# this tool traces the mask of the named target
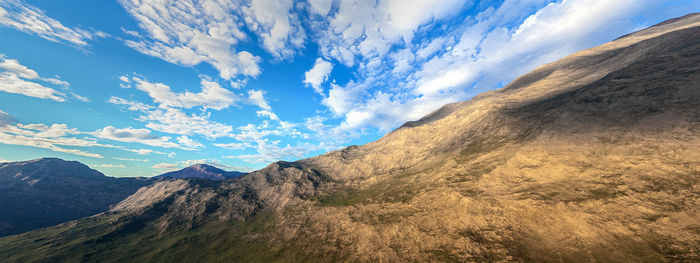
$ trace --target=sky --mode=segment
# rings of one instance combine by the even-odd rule
[[[152,176],[197,163],[208,163],[227,170],[253,171],[278,160],[292,161],[376,140],[405,122],[418,119],[445,104],[469,99],[479,93],[505,86],[510,81],[540,65],[560,59],[573,52],[595,46],[674,17],[700,11],[700,1],[682,0],[568,0],[556,1],[534,0],[513,1],[403,0],[106,0],[38,0],[32,1],[0,0],[0,161],[20,161],[50,156],[79,161],[110,176]]]

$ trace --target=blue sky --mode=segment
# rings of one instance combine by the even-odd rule
[[[80,161],[111,176],[150,176],[202,162],[233,170],[251,171],[277,160],[296,160],[351,145],[371,142],[405,122],[419,118],[447,103],[465,100],[481,92],[497,88],[540,65],[662,21],[700,10],[700,2],[687,0],[663,1],[622,0],[510,1],[330,0],[204,0],[170,1],[125,0],[107,1],[0,0],[0,160],[15,161],[51,156]]]

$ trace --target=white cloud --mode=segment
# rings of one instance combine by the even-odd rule
[[[335,84],[331,84],[331,88],[327,97],[322,100],[322,103],[328,107],[336,116],[341,116],[351,110],[351,109],[359,107],[362,101],[367,95],[366,90],[370,88],[369,85],[362,83],[356,83],[352,81],[344,86]]]
[[[265,117],[270,119],[271,120],[275,120],[279,121],[280,120],[278,116],[274,113],[272,111],[266,110],[256,111],[257,116],[261,117]]]
[[[323,131],[315,133],[338,138],[360,134],[363,129],[376,128],[385,131],[396,127],[404,122],[417,119],[447,103],[463,100],[484,91],[496,88],[544,63],[550,62],[576,51],[603,43],[637,28],[632,19],[656,4],[649,2],[631,0],[615,1],[567,0],[548,4],[543,1],[506,1],[499,7],[486,9],[478,15],[467,18],[462,24],[442,25],[440,31],[446,33],[435,35],[430,33],[438,24],[435,20],[448,18],[462,4],[445,1],[433,7],[420,6],[429,2],[377,1],[376,8],[370,4],[362,4],[358,1],[341,1],[337,15],[331,12],[327,27],[309,34],[315,35],[323,55],[349,65],[354,61],[360,61],[356,77],[344,84],[332,84],[327,96],[322,101],[334,118],[342,120],[339,126],[331,126],[323,123],[329,116],[318,116],[307,119],[306,126]]]
[[[175,170],[177,168],[181,167],[181,165],[177,163],[160,163],[153,165],[152,168],[161,169],[171,170]]]
[[[251,0],[249,6],[244,6],[242,9],[248,28],[255,32],[262,41],[262,46],[271,54],[277,58],[288,58],[293,56],[297,50],[303,46],[306,36],[300,21],[297,16],[290,14],[294,6],[294,0]]]
[[[0,91],[44,99],[49,99],[62,102],[65,101],[66,94],[45,86],[37,82],[38,81],[50,83],[54,85],[59,85],[67,88],[70,84],[57,78],[41,78],[37,72],[19,63],[19,60],[6,58],[4,54],[0,54]],[[71,92],[75,98],[84,101],[88,99]]]
[[[0,53],[0,58],[2,58],[2,62],[0,62],[0,68],[6,71],[14,74],[21,78],[28,79],[40,79],[39,74],[35,71],[26,67],[26,66],[20,64],[18,60],[5,58],[6,57]]]
[[[0,127],[2,126],[14,124],[17,122],[12,116],[5,112],[1,110],[0,111]]]
[[[0,2],[0,25],[13,28],[27,33],[31,33],[48,40],[55,42],[66,42],[73,45],[80,46],[84,46],[88,45],[87,41],[99,37],[104,37],[107,35],[103,32],[91,32],[87,30],[74,28],[68,28],[58,21],[46,15],[42,10],[18,0],[4,0]]]
[[[237,128],[241,131],[239,133],[231,134],[230,137],[232,137],[239,141],[247,142],[260,140],[267,136],[274,135],[282,135],[283,133],[278,130],[262,130],[252,124],[248,124],[248,125]]]
[[[332,0],[310,0],[308,1],[312,8],[312,10],[320,15],[324,16],[328,14],[329,13],[332,6]]]
[[[316,59],[313,67],[309,70],[305,72],[305,78],[303,82],[309,85],[313,88],[316,93],[323,95],[323,89],[320,85],[327,80],[333,68],[334,65],[320,57]]]
[[[252,104],[256,105],[262,109],[265,110],[271,110],[269,103],[265,100],[264,96],[263,91],[259,90],[249,90],[248,93],[249,99]]]
[[[164,108],[158,108],[143,103],[132,101],[117,97],[111,97],[108,102],[118,105],[126,106],[127,110],[138,112],[140,114],[136,120],[146,123],[146,127],[155,130],[172,134],[187,135],[198,134],[210,138],[215,138],[227,136],[233,131],[233,127],[222,123],[214,122],[209,120],[209,115],[205,113],[200,115],[192,114],[188,114],[178,109],[166,107]]]
[[[8,125],[0,126],[0,143],[6,144],[26,146],[48,149],[57,152],[67,153],[94,158],[104,158],[100,154],[84,151],[77,149],[69,149],[64,146],[83,147],[90,147],[97,146],[114,148],[115,146],[99,144],[95,139],[84,138],[68,137],[65,135],[73,135],[77,133],[77,130],[69,128],[64,124],[53,124],[49,126],[42,124],[32,124],[26,125],[19,124],[15,125]]]
[[[44,99],[49,99],[61,102],[65,101],[64,94],[51,88],[42,85],[35,82],[28,81],[20,78],[16,75],[8,72],[2,72],[0,75],[0,91],[11,93],[24,95],[26,96]]]
[[[150,160],[148,159],[141,159],[129,158],[113,157],[112,159],[124,161],[142,162],[147,162]]]
[[[256,111],[257,116],[267,118],[271,120],[277,121],[281,121],[279,117],[273,112],[271,107],[267,101],[264,97],[264,92],[260,90],[248,90],[248,98],[250,103],[257,106],[263,110]]]
[[[258,76],[261,71],[259,67],[260,58],[246,51],[236,51],[234,47],[240,41],[247,38],[240,28],[241,21],[231,13],[239,12],[241,3],[230,1],[198,0],[190,2],[143,1],[137,0],[120,0],[119,3],[139,22],[139,26],[145,31],[145,37],[125,41],[127,45],[142,53],[163,59],[172,63],[188,66],[193,66],[203,62],[210,64],[219,71],[221,78],[230,79],[239,75],[252,76]]]
[[[94,165],[90,165],[90,166],[98,168],[128,168],[123,164],[92,164]]]
[[[249,163],[268,163],[281,160],[286,160],[290,161],[304,157],[308,153],[320,150],[335,150],[339,148],[337,145],[330,145],[323,143],[317,144],[303,143],[292,146],[288,144],[283,147],[278,146],[279,141],[270,141],[266,139],[258,140],[256,146],[257,153],[253,154],[246,154],[231,156],[224,156],[223,158],[239,159]]]
[[[153,146],[191,150],[190,146],[197,145],[193,141],[184,146],[170,141],[169,137],[160,137],[153,134],[147,129],[135,129],[131,128],[117,129],[111,126],[92,132],[82,132],[75,128],[68,127],[68,125],[55,123],[50,125],[40,123],[32,124],[24,124],[20,123],[7,113],[0,111],[0,143],[34,147],[47,149],[58,152],[68,153],[95,158],[104,158],[101,154],[75,149],[69,149],[65,146],[86,148],[99,147],[115,149],[131,152],[141,155],[155,154],[172,155],[164,152],[156,151],[149,149],[132,149],[122,146],[99,143],[97,138],[126,142],[139,143]],[[125,160],[132,160],[136,161],[136,159],[122,159]],[[113,158],[119,160],[123,158]]]
[[[179,143],[184,146],[193,149],[198,148],[202,148],[205,146],[204,145],[184,135],[177,138],[178,143]]]
[[[356,57],[360,57],[362,61],[367,61],[374,57],[382,57],[390,51],[391,46],[399,42],[410,43],[417,28],[422,25],[434,20],[445,19],[457,13],[465,3],[461,0],[433,1],[411,0],[385,0],[381,1],[369,0],[347,0],[340,2],[338,12],[328,19],[328,28],[322,32],[318,33],[317,41],[321,47],[321,51],[324,56],[333,58],[347,65],[353,65]],[[316,10],[318,6],[314,4],[312,9]]]
[[[229,107],[237,100],[237,96],[217,83],[206,79],[201,79],[201,92],[197,93],[186,91],[182,93],[174,93],[169,86],[162,83],[155,83],[147,81],[137,77],[133,77],[129,79],[124,76],[119,78],[127,88],[133,83],[133,86],[140,90],[145,92],[152,98],[154,102],[158,104],[162,107],[169,107],[186,108],[201,107],[219,110]]]
[[[249,143],[245,142],[242,142],[238,143],[216,143],[214,144],[215,146],[227,149],[236,150],[241,150],[254,147]]]
[[[81,96],[73,92],[70,92],[70,96],[71,94],[74,98],[84,102],[91,102],[89,101],[91,100],[86,97]]]
[[[196,147],[190,147],[190,145],[194,145],[191,141],[185,141],[189,144],[182,143],[178,137],[179,144],[170,140],[170,137],[163,137],[153,134],[149,129],[137,129],[129,127],[119,129],[112,126],[107,126],[91,134],[97,137],[106,139],[124,142],[139,143],[147,145],[168,148],[179,148],[188,150]]]

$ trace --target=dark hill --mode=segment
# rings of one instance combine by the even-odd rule
[[[45,227],[107,211],[110,207],[137,191],[141,187],[150,183],[146,180],[133,178],[115,178],[109,177],[81,163],[74,161],[66,161],[56,158],[45,158],[30,161],[18,162],[0,163],[0,236],[15,234],[38,228]]]

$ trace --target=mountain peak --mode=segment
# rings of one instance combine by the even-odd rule
[[[58,158],[42,158],[27,161],[0,163],[0,236],[14,234],[92,215],[105,211],[112,205],[132,194],[141,187],[151,183],[148,181],[135,178],[119,178],[109,177],[77,161],[68,161]]]
[[[75,161],[69,161],[53,157],[46,157],[27,161],[13,162],[9,162],[0,164],[0,180],[5,180],[7,176],[11,177],[20,175],[24,178],[28,178],[32,180],[48,178],[56,178],[60,177],[65,178],[70,178],[93,179],[97,178],[101,179],[107,177],[99,171],[93,169],[82,163]]]
[[[198,163],[184,168],[180,170],[166,173],[156,176],[158,178],[164,178],[162,177],[179,179],[188,178],[203,178],[213,180],[225,180],[231,178],[237,177],[246,173],[235,171],[226,171],[217,167],[208,164]]]

